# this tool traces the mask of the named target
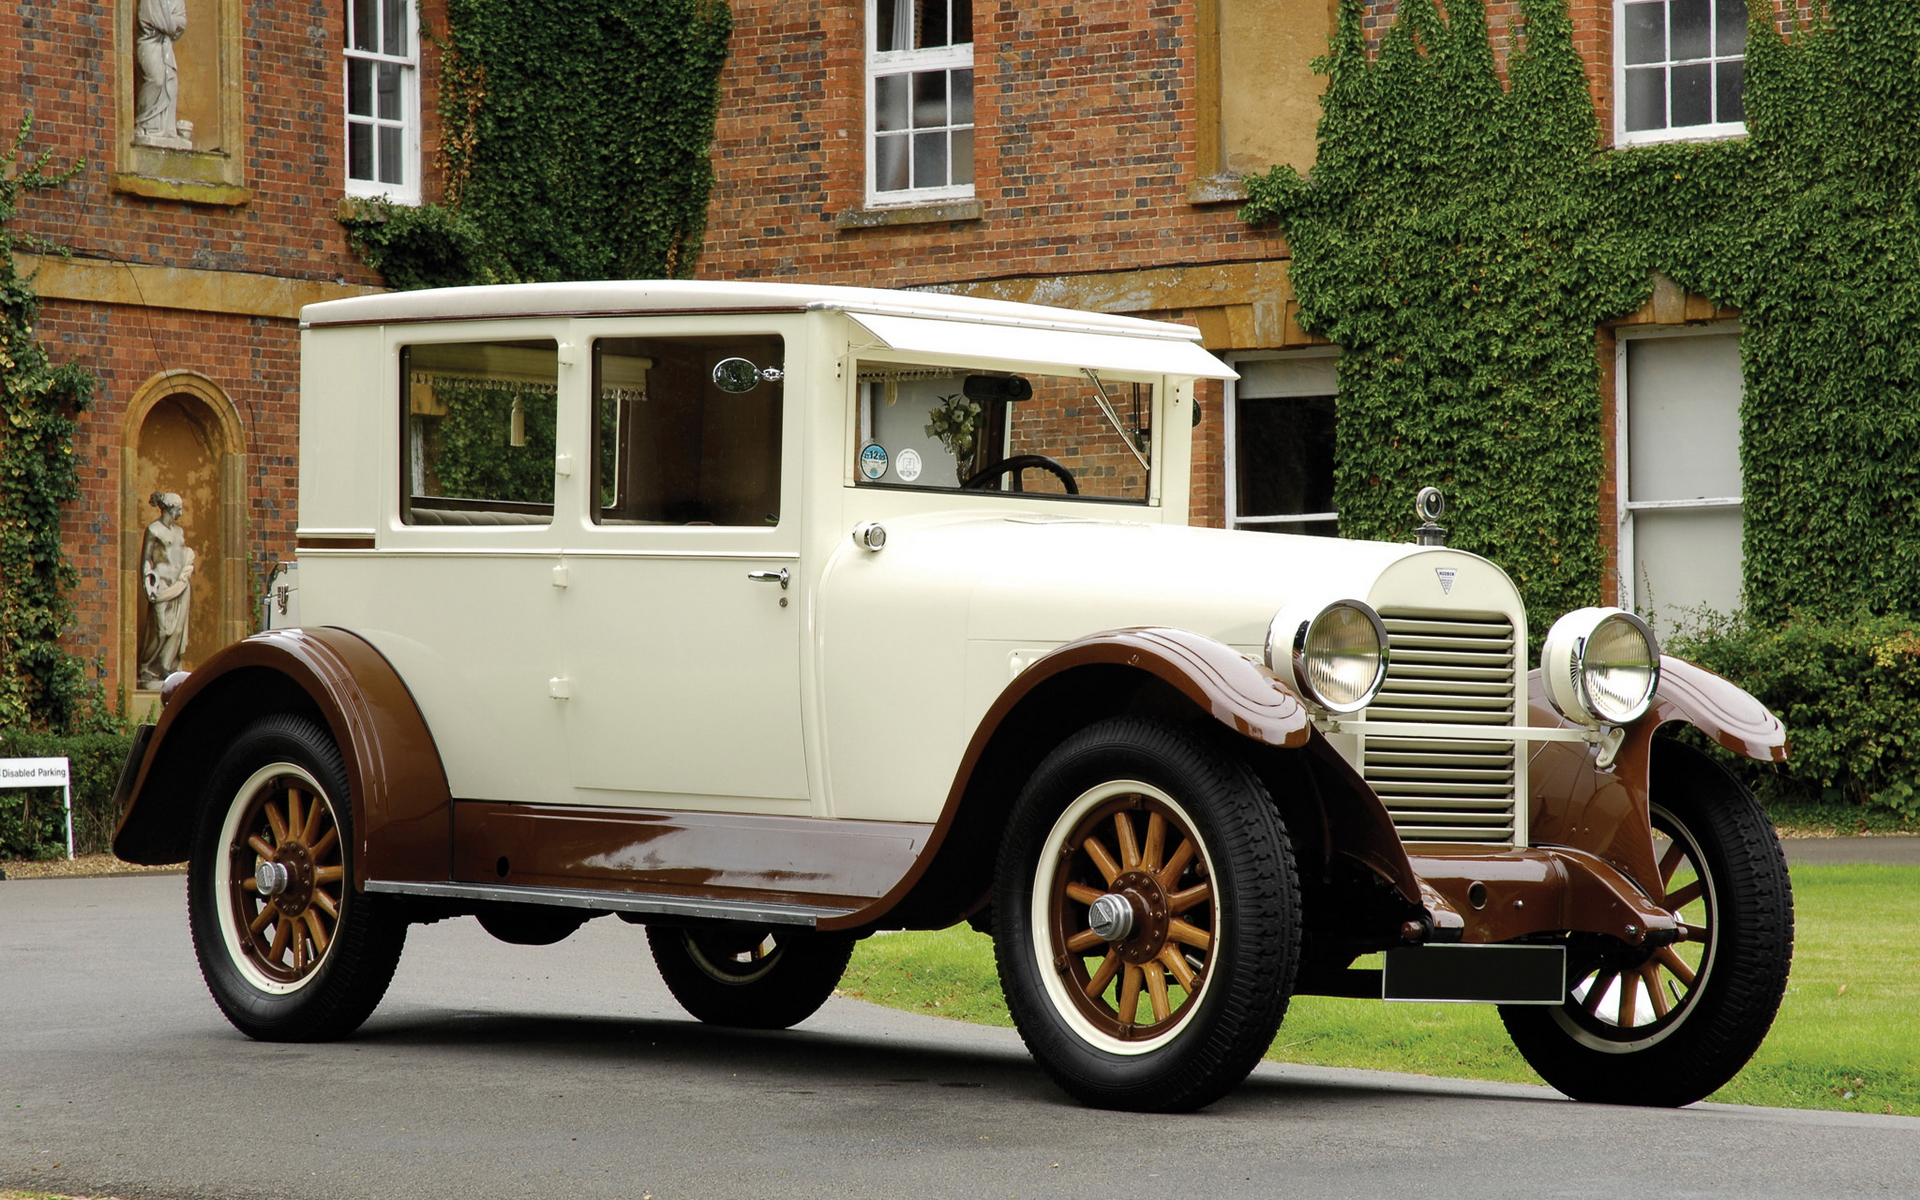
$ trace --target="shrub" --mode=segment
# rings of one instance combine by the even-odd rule
[[[113,792],[133,738],[122,734],[87,734],[71,736],[15,731],[0,732],[0,757],[64,757],[70,759],[75,845],[76,853],[105,853],[120,815],[113,802]],[[0,859],[44,859],[65,856],[65,827],[60,791],[56,787],[0,791]]]
[[[1702,664],[1747,689],[1778,715],[1787,726],[1791,756],[1784,769],[1744,767],[1762,797],[1883,807],[1910,819],[1920,815],[1920,655],[1920,625],[1911,617],[1861,614],[1822,619],[1796,614],[1779,624],[1765,625],[1744,617],[1709,619],[1668,639],[1667,651]]]

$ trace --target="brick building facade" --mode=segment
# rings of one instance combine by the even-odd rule
[[[1335,349],[1298,328],[1285,238],[1240,220],[1241,177],[1279,162],[1310,170],[1322,77],[1310,71],[1335,24],[1339,0],[1198,0],[1141,7],[1110,0],[1020,6],[967,0],[740,0],[714,151],[718,179],[700,275],[717,278],[781,278],[933,289],[1178,320],[1198,326],[1208,347],[1241,367],[1242,380],[1202,395],[1209,413],[1196,443],[1194,520],[1214,525],[1331,534]],[[1606,600],[1647,606],[1656,580],[1667,599],[1732,608],[1738,593],[1738,315],[1659,281],[1643,309],[1595,331],[1603,435],[1618,443],[1601,486],[1599,539],[1607,554]],[[1586,63],[1604,146],[1737,135],[1737,91],[1745,0],[1571,0],[1575,46]],[[1630,417],[1652,442],[1712,443],[1713,480],[1703,482],[1675,463],[1627,482]],[[925,187],[882,147],[888,136],[922,138],[921,129],[949,133],[950,174]],[[1497,59],[1503,61],[1520,6],[1494,0],[1486,10]],[[1373,45],[1397,16],[1398,0],[1369,0],[1361,19]],[[887,114],[890,74],[913,76],[911,113]],[[1704,386],[1711,410],[1673,415],[1673,392]],[[1684,81],[1706,79],[1707,109],[1687,113]],[[1705,49],[1682,43],[1701,18]],[[1615,97],[1638,86],[1633,114]],[[939,72],[947,72],[945,111],[938,106]],[[1659,113],[1642,112],[1657,81]],[[1676,499],[1706,491],[1696,511]]]
[[[65,245],[72,258],[21,256],[44,302],[38,334],[53,360],[80,362],[99,380],[76,441],[84,492],[64,528],[65,546],[80,575],[72,650],[104,665],[107,691],[137,693],[136,656],[147,608],[140,582],[144,530],[157,514],[147,498],[158,490],[182,494],[187,545],[196,552],[186,666],[253,628],[253,600],[272,561],[292,555],[297,496],[298,310],[303,304],[377,289],[381,282],[350,249],[335,212],[344,194],[379,191],[381,181],[349,179],[348,6],[335,0],[280,7],[221,0],[171,0],[186,29],[171,45],[175,67],[174,123],[159,137],[140,130],[143,25],[167,19],[168,0],[26,4],[13,7],[0,38],[0,78],[12,81],[0,118],[9,135],[28,111],[35,121],[28,150],[56,164],[84,160],[84,169],[63,187],[27,196],[16,230]],[[400,165],[418,197],[421,140],[431,144],[432,74],[404,4],[355,0],[361,17],[401,16],[387,46],[409,136]]]

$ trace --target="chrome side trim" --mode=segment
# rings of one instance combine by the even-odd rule
[[[782,925],[815,926],[820,919],[844,915],[853,909],[622,892],[509,885],[368,880],[367,892],[411,895],[445,899],[538,904],[613,912],[625,912]]]

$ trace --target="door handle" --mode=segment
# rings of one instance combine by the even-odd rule
[[[748,579],[758,582],[777,583],[783,591],[788,589],[791,577],[788,568],[782,567],[776,571],[768,570],[752,571],[748,573]]]

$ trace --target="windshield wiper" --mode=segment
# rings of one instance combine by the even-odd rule
[[[1122,441],[1144,470],[1150,470],[1148,459],[1136,444],[1134,437],[1127,432],[1119,418],[1105,385],[1094,368],[1082,368],[1082,372],[1094,387],[1099,407]]]

